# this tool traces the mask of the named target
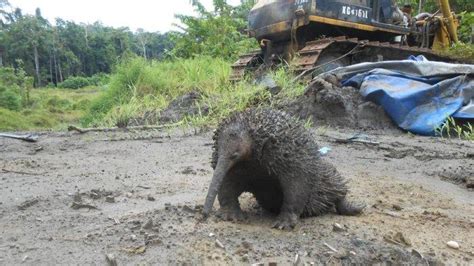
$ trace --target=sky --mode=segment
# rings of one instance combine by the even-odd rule
[[[135,31],[138,28],[142,28],[146,31],[155,32],[164,32],[178,29],[171,24],[179,22],[174,18],[174,14],[184,14],[189,15],[194,14],[189,0],[83,0],[8,0],[12,6],[21,8],[24,14],[34,14],[37,7],[41,9],[42,16],[54,23],[55,18],[59,17],[66,20],[71,20],[76,22],[91,23],[99,21],[108,26],[118,27],[125,26]],[[200,0],[209,10],[212,8],[212,0]],[[228,4],[239,4],[240,0],[228,0]]]

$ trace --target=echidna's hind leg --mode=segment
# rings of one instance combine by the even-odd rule
[[[220,189],[218,193],[218,200],[221,208],[217,211],[216,215],[222,219],[232,221],[240,221],[246,218],[240,207],[239,203],[238,198],[244,191],[244,186],[240,179],[230,172],[224,179]]]

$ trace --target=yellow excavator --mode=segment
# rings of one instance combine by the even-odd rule
[[[439,0],[439,10],[433,14],[421,13],[416,16],[411,17],[411,5],[405,5],[401,10],[393,0],[259,0],[249,13],[249,36],[257,40],[261,49],[241,56],[232,66],[231,80],[238,81],[248,73],[255,74],[272,66],[291,61],[297,71],[303,74],[317,70],[321,72],[356,63],[406,59],[411,55],[423,55],[430,60],[453,62],[451,58],[441,56],[438,52],[446,49],[458,41],[457,34],[458,20],[451,10],[448,0]]]

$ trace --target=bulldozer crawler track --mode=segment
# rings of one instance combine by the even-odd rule
[[[313,41],[307,42],[305,46],[297,52],[297,57],[294,62],[296,74],[307,73],[311,73],[317,66],[321,64],[321,59],[326,55],[332,54],[334,57],[357,56],[359,58],[353,58],[352,63],[369,62],[384,60],[400,60],[407,59],[409,55],[422,55],[426,57],[430,60],[434,60],[448,62],[453,62],[457,60],[448,57],[444,57],[436,54],[431,50],[424,48],[405,46],[383,42],[363,40],[356,38],[348,38],[343,36],[337,37],[325,38]],[[255,59],[262,56],[260,51],[254,51],[254,52],[241,56],[237,62],[232,65],[232,74],[230,79],[233,81],[240,81],[245,75],[246,71],[250,71],[255,68]]]

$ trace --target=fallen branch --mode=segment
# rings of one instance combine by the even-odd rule
[[[360,143],[373,145],[377,145],[381,144],[379,142],[366,140],[360,139],[343,139],[335,138],[335,142],[338,143]]]
[[[68,127],[68,131],[76,131],[82,134],[84,133],[91,132],[108,132],[112,131],[131,130],[147,130],[158,129],[169,128],[177,126],[183,124],[183,122],[182,121],[175,123],[171,124],[157,125],[149,125],[124,127],[99,128],[82,128],[75,126],[71,125]]]
[[[24,175],[30,175],[35,176],[40,175],[44,175],[47,173],[38,173],[28,172],[18,171],[10,170],[3,168],[2,167],[2,172],[7,173],[12,173]]]
[[[86,204],[78,202],[73,202],[71,206],[72,209],[77,209],[75,210],[83,208],[92,209],[99,209],[95,206],[90,204]]]
[[[37,141],[39,137],[38,135],[28,134],[22,135],[10,134],[4,133],[0,133],[0,137],[10,138],[17,139],[30,142],[35,142]]]

